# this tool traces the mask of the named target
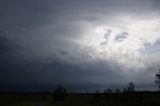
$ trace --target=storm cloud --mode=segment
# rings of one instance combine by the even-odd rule
[[[58,84],[64,85],[70,89],[77,91],[84,90],[91,90],[113,88],[125,88],[128,82],[134,82],[137,88],[142,90],[147,89],[152,90],[157,88],[154,85],[154,75],[159,68],[160,60],[159,58],[160,54],[160,42],[159,44],[160,36],[160,2],[156,0],[82,0],[15,0],[13,1],[9,0],[1,0],[0,3],[0,76],[0,83],[2,86],[1,90],[9,90],[9,88],[13,88],[13,90],[51,90]]]

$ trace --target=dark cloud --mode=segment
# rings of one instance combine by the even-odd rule
[[[16,0],[13,1],[9,0],[0,0],[0,29],[3,31],[0,31],[0,82],[3,86],[2,89],[6,89],[13,88],[14,91],[18,87],[19,90],[31,90],[35,89],[42,90],[52,89],[55,85],[60,84],[64,85],[71,89],[77,90],[90,89],[88,90],[98,89],[97,86],[101,89],[108,87],[123,87],[127,83],[131,81],[148,86],[152,83],[151,82],[147,83],[146,80],[148,80],[153,72],[147,70],[157,70],[158,64],[152,65],[146,69],[145,73],[138,72],[139,77],[137,78],[131,75],[134,69],[125,69],[114,60],[120,60],[117,58],[105,60],[99,57],[108,53],[109,52],[100,52],[95,48],[89,45],[81,44],[77,41],[89,35],[88,32],[94,32],[91,26],[106,25],[111,25],[116,26],[116,23],[123,23],[116,17],[133,17],[136,19],[151,18],[152,15],[159,14],[159,0],[121,0],[117,1],[113,0],[64,0]],[[119,33],[115,38],[116,41],[120,42],[126,39],[129,33],[125,32],[123,33]],[[107,44],[112,32],[108,30],[104,35],[104,41],[99,41],[103,46]],[[159,44],[157,44],[153,47],[159,48]],[[128,75],[127,71],[132,72]],[[147,47],[152,48],[149,44]],[[92,39],[88,38],[89,42]],[[143,76],[143,74],[147,75],[149,76]],[[123,25],[119,26],[123,28]],[[99,54],[97,55],[97,50]]]
[[[8,46],[6,39],[0,36],[0,53],[1,55],[6,52],[7,52],[10,47],[11,46]]]

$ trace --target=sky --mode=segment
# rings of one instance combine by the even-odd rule
[[[71,91],[94,91],[98,89],[100,90],[118,88],[122,89],[126,87],[129,82],[133,82],[135,85],[137,90],[157,90],[156,84],[154,83],[155,79],[154,75],[157,73],[160,66],[160,0],[0,0],[0,84],[1,86],[0,91],[49,91],[54,89],[58,85],[62,85]]]

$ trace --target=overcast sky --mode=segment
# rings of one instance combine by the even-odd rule
[[[0,0],[0,79],[1,91],[9,90],[51,90],[57,85],[62,85],[71,90],[78,91],[92,91],[98,89],[102,90],[109,88],[125,88],[129,82],[134,82],[138,90],[157,90],[154,80],[155,80],[154,76],[160,67],[160,0]]]

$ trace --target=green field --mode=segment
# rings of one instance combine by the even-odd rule
[[[23,94],[1,94],[0,97],[0,106],[160,106],[160,93],[131,93],[107,94],[103,94],[99,93],[99,94],[94,93],[90,94],[69,94],[65,95],[65,96],[64,100],[56,101],[55,102],[53,94],[48,94],[50,93],[44,94],[38,94],[30,93],[27,93]]]

